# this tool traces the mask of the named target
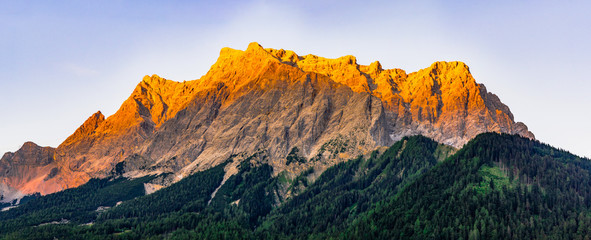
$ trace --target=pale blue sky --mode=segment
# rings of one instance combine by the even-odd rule
[[[588,123],[591,118],[591,84],[587,78],[591,63],[591,4],[587,1],[446,1],[215,1],[208,2],[176,1],[0,1],[0,141],[0,153],[17,150],[25,141],[33,141],[41,145],[56,147],[90,115],[99,110],[108,116],[114,113],[144,75],[155,74],[177,81],[197,79],[208,71],[222,47],[245,49],[249,42],[256,41],[265,47],[291,49],[300,54],[310,53],[327,57],[354,54],[362,65],[379,60],[385,68],[401,68],[409,72],[428,67],[433,61],[466,61],[478,82],[483,83],[511,108],[516,120],[525,122],[539,140],[580,155],[591,156],[591,128]]]

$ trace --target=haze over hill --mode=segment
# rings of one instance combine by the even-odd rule
[[[40,147],[28,142],[17,153],[6,153],[1,160],[0,178],[5,196],[13,196],[17,192],[28,194],[38,192],[45,194],[81,185],[90,179],[122,174],[131,178],[158,173],[176,173],[161,183],[167,185],[194,172],[208,169],[221,163],[231,156],[246,157],[258,152],[264,154],[275,175],[283,171],[292,178],[310,167],[322,170],[350,157],[368,153],[380,146],[388,146],[405,136],[421,134],[442,143],[458,148],[480,133],[493,131],[521,135],[530,138],[534,136],[523,123],[516,122],[508,107],[473,78],[467,65],[461,62],[437,62],[417,72],[408,73],[400,69],[383,69],[379,61],[368,65],[359,65],[353,56],[329,59],[312,55],[300,56],[289,50],[265,49],[257,43],[251,43],[245,51],[223,48],[217,61],[203,77],[193,81],[177,82],[164,79],[156,75],[144,77],[118,111],[107,118],[100,112],[95,113],[73,134],[55,149]],[[230,165],[228,176],[235,172]],[[292,163],[289,156],[298,160]]]

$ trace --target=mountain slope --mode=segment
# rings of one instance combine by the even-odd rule
[[[340,236],[344,238],[368,238],[389,239],[393,238],[416,239],[547,239],[582,239],[591,235],[591,161],[537,142],[515,136],[492,134],[483,134],[478,136],[457,153],[410,185],[396,198],[377,206],[374,211],[361,218]]]
[[[197,238],[209,239],[240,232],[242,238],[260,238],[262,233],[286,234],[301,237],[312,232],[301,231],[310,226],[309,222],[321,222],[325,225],[339,225],[343,229],[345,223],[349,223],[358,215],[353,212],[362,213],[385,197],[395,194],[402,186],[411,182],[446,156],[451,149],[424,137],[417,136],[404,139],[386,150],[374,151],[368,159],[359,158],[342,163],[330,168],[316,181],[308,186],[308,177],[313,174],[313,170],[307,171],[288,184],[291,188],[300,188],[303,192],[292,199],[279,199],[285,176],[271,177],[272,169],[264,152],[254,154],[245,159],[234,156],[216,167],[193,174],[168,187],[146,196],[139,196],[135,189],[148,179],[125,180],[121,178],[100,180],[94,179],[80,187],[41,197],[9,211],[0,213],[0,233],[0,237],[17,238],[34,238],[38,236],[51,236],[61,238],[107,238],[111,237],[132,238],[142,238],[171,235],[184,235],[183,230],[195,230]],[[332,206],[323,211],[311,211],[305,216],[298,216],[310,206],[329,202]],[[223,182],[224,170],[234,163],[239,163],[238,172]],[[295,216],[299,225],[288,232],[275,227],[292,221]],[[340,216],[336,221],[331,221],[333,213]],[[318,229],[314,233],[327,231],[327,227]],[[340,204],[332,205],[334,196]],[[115,201],[129,200],[115,206]],[[53,221],[55,224],[37,225]],[[272,212],[282,202],[286,203]],[[103,205],[100,211],[92,211]],[[113,188],[124,190],[114,192]],[[83,225],[90,222],[94,224]]]
[[[15,198],[19,198],[23,196],[22,192],[29,193],[39,192],[43,194],[47,194],[61,189],[54,189],[49,182],[57,174],[57,166],[54,157],[55,149],[50,147],[41,147],[32,142],[26,142],[16,153],[6,153],[0,160],[0,174],[3,178],[0,178],[0,193],[3,200],[11,200]]]
[[[245,51],[223,48],[217,61],[203,77],[195,81],[177,82],[163,79],[155,75],[145,77],[116,113],[106,118],[99,112],[90,117],[79,129],[55,150],[54,159],[55,168],[47,169],[34,162],[29,168],[41,169],[24,176],[14,176],[0,171],[0,178],[7,186],[26,194],[37,192],[48,193],[81,185],[90,179],[107,177],[116,172],[131,177],[141,177],[149,174],[176,173],[162,184],[168,185],[196,171],[203,171],[221,163],[232,155],[241,154],[250,155],[262,149],[267,152],[274,175],[285,171],[292,179],[311,166],[321,170],[354,156],[371,152],[377,147],[390,145],[404,136],[420,134],[458,148],[479,133],[493,131],[517,134],[531,138],[535,137],[523,123],[516,123],[509,109],[493,94],[487,92],[484,85],[476,83],[465,64],[458,62],[438,62],[425,69],[409,74],[399,69],[383,69],[378,61],[368,66],[359,65],[351,55],[332,60],[312,55],[299,56],[292,51],[265,49],[256,43],[251,43]],[[286,156],[296,148],[300,157],[307,160],[293,164],[287,164]],[[19,185],[11,184],[29,179],[44,179],[49,175],[54,176],[48,181],[27,182]],[[11,162],[10,153],[4,161]]]
[[[24,227],[34,228],[39,226],[70,223],[85,224],[93,221],[103,212],[120,202],[132,199],[136,197],[144,195],[144,183],[152,180],[155,176],[146,176],[146,177],[129,180],[121,178],[113,179],[93,179],[81,186],[56,193],[33,199],[8,211],[4,211],[0,212],[0,232],[4,234],[21,231]],[[32,239],[29,235],[26,239]]]
[[[432,140],[422,136],[404,137],[381,154],[377,151],[373,152],[367,159],[360,157],[336,165],[328,169],[315,181],[308,186],[299,194],[288,200],[268,215],[256,232],[266,239],[281,238],[291,238],[304,239],[315,234],[320,236],[333,234],[342,231],[360,215],[372,209],[375,204],[395,195],[398,191],[428,171],[452,152],[451,148],[438,144]]]
[[[272,178],[268,156],[263,152],[252,155],[245,159],[228,159],[216,167],[196,173],[151,195],[137,197],[99,213],[61,214],[71,220],[35,227],[36,220],[44,215],[19,215],[32,206],[42,209],[55,203],[44,199],[52,198],[75,197],[67,193],[79,191],[74,189],[34,199],[14,209],[0,213],[0,237],[10,239],[58,238],[63,239],[144,239],[148,238],[209,239],[229,238],[234,239],[440,239],[583,239],[591,233],[591,160],[579,157],[532,140],[513,135],[486,133],[478,136],[454,154],[446,158],[452,149],[420,136],[404,138],[386,150],[376,151],[364,158],[353,159],[328,168],[313,183],[306,181],[315,171],[307,171],[289,183],[291,188],[301,188],[300,194],[283,200],[277,198],[281,183],[287,180],[281,175]],[[238,172],[224,182],[225,171],[235,162],[240,163]],[[137,184],[138,180],[120,181],[110,186]],[[112,199],[110,190],[96,195],[100,199]],[[69,208],[74,209],[87,202],[77,201]],[[31,222],[14,221],[14,216],[27,219]],[[93,225],[82,225],[90,220]]]

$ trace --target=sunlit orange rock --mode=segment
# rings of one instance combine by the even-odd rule
[[[321,170],[342,160],[347,156],[365,154],[379,146],[387,146],[404,136],[421,134],[454,147],[460,147],[479,133],[493,131],[534,137],[523,123],[516,123],[508,107],[481,84],[476,83],[467,66],[460,62],[437,62],[428,67],[412,74],[400,69],[384,69],[378,61],[367,66],[359,65],[353,56],[329,59],[311,55],[300,56],[289,50],[265,49],[257,43],[251,43],[245,51],[223,48],[217,61],[203,77],[195,81],[177,82],[164,79],[156,75],[144,77],[117,112],[106,119],[99,111],[93,115],[56,149],[41,150],[28,144],[16,153],[6,153],[2,159],[0,179],[5,189],[19,190],[23,193],[40,192],[44,194],[80,185],[92,178],[113,175],[115,165],[122,164],[125,176],[134,177],[163,172],[173,172],[176,180],[193,172],[209,168],[234,155],[263,152],[276,173],[286,170],[293,175],[312,166]],[[285,156],[296,146],[303,157],[320,159],[309,163],[286,165]],[[331,147],[338,147],[344,151],[331,153]]]

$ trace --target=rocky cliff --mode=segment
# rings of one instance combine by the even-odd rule
[[[355,57],[347,56],[336,59],[328,59],[312,55],[299,56],[293,51],[266,49],[252,42],[245,51],[223,48],[217,61],[203,77],[195,81],[175,82],[154,75],[145,77],[116,113],[106,119],[99,111],[93,115],[73,134],[56,149],[34,147],[27,144],[16,153],[6,153],[0,163],[0,181],[8,187],[27,193],[39,192],[45,194],[80,185],[91,178],[119,174],[134,177],[153,173],[172,172],[177,180],[190,173],[212,167],[232,156],[240,160],[254,153],[264,153],[265,158],[274,168],[276,174],[283,172],[293,176],[311,166],[321,170],[341,160],[369,152],[380,146],[387,146],[404,136],[420,134],[455,147],[460,147],[479,133],[492,131],[516,134],[535,138],[523,123],[515,122],[509,108],[481,84],[476,83],[467,66],[460,62],[436,62],[429,67],[409,74],[400,69],[383,69],[379,61],[366,66],[357,64]]]
[[[14,153],[9,152],[3,155],[0,161],[0,192],[1,196],[0,200],[6,201],[22,197],[24,193],[32,193],[39,192],[42,194],[47,194],[63,189],[55,188],[52,178],[56,176],[58,169],[54,157],[55,149],[50,147],[41,147],[32,142],[26,142],[19,150]]]

